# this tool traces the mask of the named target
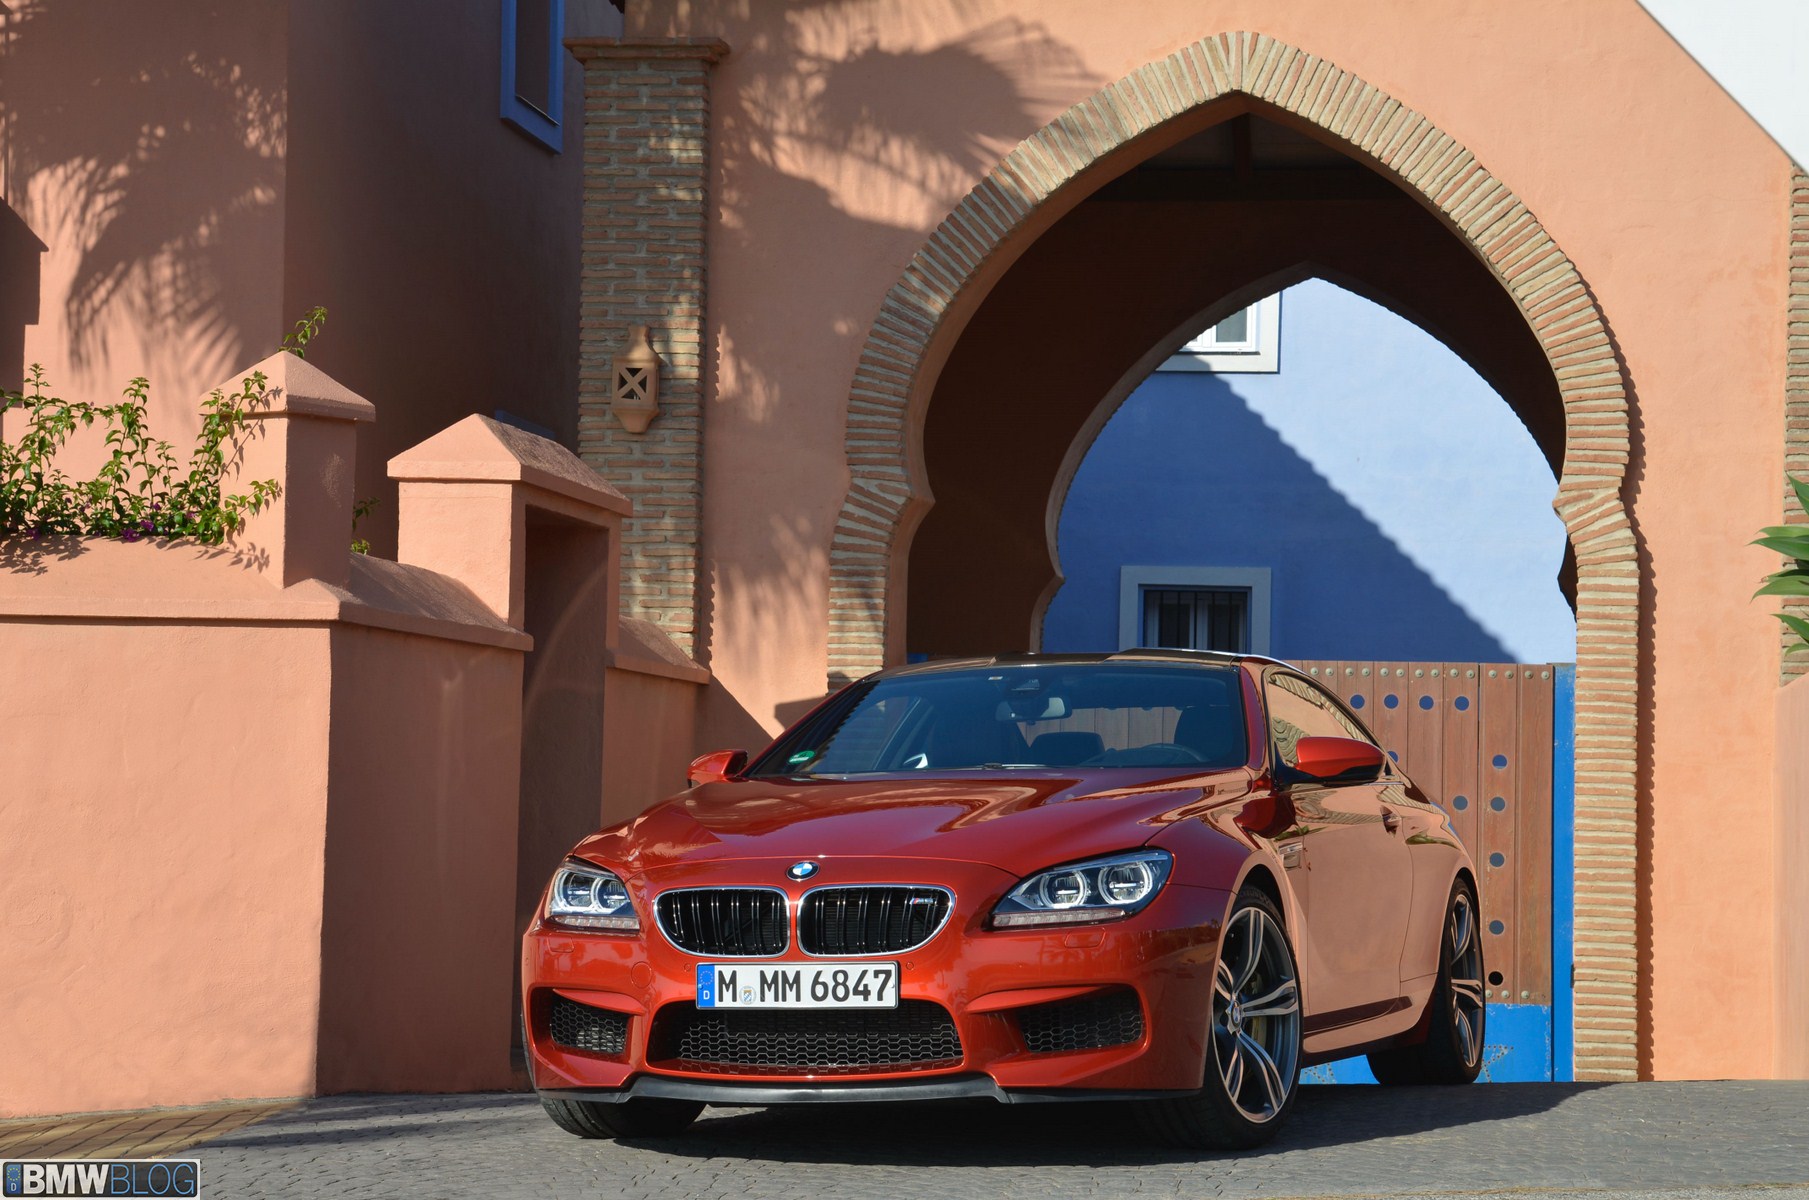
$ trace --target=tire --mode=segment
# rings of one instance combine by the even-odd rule
[[[1370,1054],[1367,1060],[1378,1082],[1388,1086],[1471,1084],[1480,1074],[1486,1027],[1486,1004],[1480,932],[1480,911],[1472,884],[1460,877],[1453,887],[1442,932],[1438,977],[1427,1007],[1424,1041]]]
[[[1238,894],[1221,939],[1209,1017],[1204,1086],[1193,1095],[1147,1102],[1138,1106],[1145,1129],[1159,1140],[1187,1150],[1243,1150],[1262,1145],[1274,1137],[1291,1108],[1298,1090],[1301,1032],[1298,967],[1281,912],[1266,894],[1248,887]]]
[[[547,1114],[560,1128],[573,1135],[589,1139],[614,1138],[669,1137],[682,1133],[693,1123],[704,1107],[701,1102],[661,1099],[639,1099],[616,1103],[557,1100],[541,1096],[540,1101]],[[532,1044],[525,1014],[521,1026],[530,1085],[538,1089],[534,1077]]]
[[[639,1099],[613,1103],[561,1100],[541,1097],[541,1102],[547,1114],[559,1127],[576,1136],[589,1139],[616,1138],[657,1138],[674,1136],[683,1132],[693,1123],[704,1107],[701,1102],[663,1099]]]

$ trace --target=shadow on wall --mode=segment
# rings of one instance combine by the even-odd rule
[[[185,351],[205,377],[244,360],[272,331],[244,327],[267,311],[270,286],[266,248],[280,243],[286,106],[282,46],[284,8],[272,0],[107,6],[104,14],[91,6],[19,0],[0,21],[0,148],[7,199],[46,239],[78,247],[61,304],[69,361],[82,370],[106,359],[108,330],[124,322],[147,330],[180,331]]]
[[[1513,655],[1457,601],[1287,443],[1221,377],[1156,375],[1111,419],[1077,474],[1061,519],[1060,548],[1066,581],[1046,610],[1043,645],[1050,653],[1117,650],[1119,568],[1127,563],[1272,568],[1272,643],[1269,653],[1291,659],[1512,661]]]
[[[290,113],[283,306],[286,316],[323,304],[332,314],[332,333],[309,358],[364,394],[385,397],[379,422],[360,432],[357,494],[382,498],[361,531],[384,556],[396,550],[397,506],[383,463],[468,414],[505,410],[573,446],[577,424],[580,235],[582,196],[582,70],[567,58],[563,78],[564,151],[556,154],[504,123],[498,113],[498,0],[311,0],[289,29]]]
[[[37,324],[40,286],[40,259],[46,248],[14,210],[0,199],[0,389],[20,390],[24,374],[24,327]]]
[[[716,313],[735,312],[742,321],[721,327],[706,352],[718,399],[705,419],[710,454],[733,454],[738,471],[798,500],[785,513],[713,512],[707,517],[715,545],[770,547],[711,563],[707,540],[699,596],[699,627],[712,631],[723,618],[736,623],[738,647],[793,645],[789,631],[821,623],[826,598],[798,584],[797,563],[822,556],[847,487],[839,423],[830,442],[802,446],[784,414],[809,405],[844,405],[846,396],[808,395],[786,386],[794,363],[774,350],[840,355],[851,379],[873,312],[849,309],[836,286],[777,291],[773,281],[845,275],[847,253],[908,257],[922,237],[912,224],[918,213],[938,221],[1007,147],[1043,122],[1037,115],[1057,97],[1091,89],[1075,54],[1035,23],[1006,18],[926,50],[901,51],[882,46],[857,4],[824,0],[790,6],[783,25],[763,26],[746,40],[730,32],[734,54],[718,68],[712,100],[716,115],[714,177],[731,183],[714,197],[724,217],[711,234],[724,249],[711,260],[710,291]],[[773,720],[792,720],[817,702],[821,694],[800,695],[768,711],[751,712],[719,685],[707,694],[703,725],[736,745],[763,746]],[[925,77],[977,99],[957,122],[941,107],[913,103]],[[913,10],[926,31],[961,26],[967,0],[929,0]],[[816,262],[799,271],[792,228],[812,229]],[[795,673],[795,664],[778,660],[757,667],[777,679]],[[805,455],[838,468],[800,474],[794,465]],[[838,165],[834,190],[810,177]],[[735,597],[733,613],[717,614],[718,592]]]

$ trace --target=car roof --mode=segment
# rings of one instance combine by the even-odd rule
[[[998,666],[1056,666],[1101,663],[1158,663],[1168,665],[1226,666],[1247,663],[1293,667],[1279,660],[1256,654],[1160,648],[1139,648],[1110,653],[1070,654],[1048,654],[1022,653],[981,657],[944,658],[895,667],[877,673],[869,678],[887,678]]]

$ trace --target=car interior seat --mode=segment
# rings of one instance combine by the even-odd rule
[[[1242,724],[1238,711],[1228,704],[1210,704],[1185,708],[1178,717],[1172,741],[1197,753],[1207,762],[1229,764],[1240,759],[1239,744],[1243,734]]]
[[[936,712],[923,748],[930,768],[978,767],[990,762],[1019,763],[1026,761],[1028,750],[1022,734],[1014,723],[997,721],[989,708],[981,711],[952,710]]]

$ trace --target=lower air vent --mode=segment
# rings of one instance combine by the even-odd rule
[[[730,1073],[782,1074],[801,1073],[874,1073],[895,1070],[920,1070],[957,1065],[963,1056],[960,1039],[948,1011],[933,1002],[906,999],[894,1010],[700,1010],[688,1003],[667,1005],[656,1017],[648,1049],[649,1062],[675,1069]]]
[[[1136,993],[1127,988],[1113,990],[1026,1008],[1018,1012],[1017,1021],[1027,1049],[1035,1054],[1096,1049],[1130,1044],[1140,1041],[1145,1033],[1143,1015]]]
[[[625,1014],[593,1007],[556,995],[550,1001],[549,1024],[554,1044],[562,1048],[619,1057],[624,1053],[629,1017]]]

